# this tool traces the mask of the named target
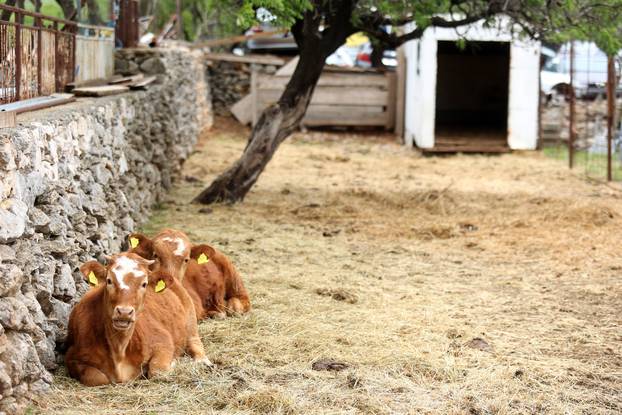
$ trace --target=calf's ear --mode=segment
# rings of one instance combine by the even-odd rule
[[[149,287],[153,289],[157,294],[172,286],[175,282],[174,278],[168,274],[163,272],[158,271],[150,274],[149,279]]]
[[[206,244],[201,244],[199,245],[194,245],[191,249],[190,257],[196,260],[198,264],[203,264],[209,262],[210,258],[214,257],[216,252],[214,248]]]
[[[136,254],[146,259],[152,259],[153,255],[153,248],[152,241],[148,237],[143,234],[139,233],[132,233],[127,236],[128,246],[128,251]]]
[[[85,263],[80,267],[80,271],[82,274],[84,279],[92,286],[97,286],[102,283],[105,283],[106,277],[106,267],[94,260]]]

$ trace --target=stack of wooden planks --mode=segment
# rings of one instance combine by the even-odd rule
[[[3,105],[0,105],[0,128],[9,128],[16,126],[16,115],[24,112],[36,110],[64,104],[74,101],[76,96],[81,97],[100,97],[122,93],[132,90],[138,90],[145,89],[151,84],[156,81],[156,76],[145,76],[142,74],[122,77],[124,76],[117,75],[105,80],[90,81],[80,86],[68,84],[71,93],[61,93],[38,97]]]
[[[105,80],[100,81],[81,86],[73,86],[71,92],[77,96],[98,97],[113,95],[126,92],[131,89],[132,90],[144,89],[156,80],[155,76],[146,77],[141,73],[125,77],[117,75]]]
[[[389,130],[394,129],[396,105],[396,78],[394,73],[390,72],[381,73],[376,71],[327,67],[318,82],[309,107],[302,124],[306,126],[380,126]],[[268,75],[252,72],[251,93],[231,107],[231,111],[242,124],[255,124],[261,112],[268,106],[277,101],[289,80],[297,63],[297,58],[290,61],[273,75]]]

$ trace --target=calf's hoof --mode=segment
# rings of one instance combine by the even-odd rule
[[[213,312],[209,314],[209,317],[213,319],[220,320],[225,319],[227,315],[226,314],[225,312]]]
[[[196,363],[206,367],[208,368],[215,369],[216,367],[216,365],[215,364],[211,362],[209,358],[205,356],[195,359],[195,361]]]

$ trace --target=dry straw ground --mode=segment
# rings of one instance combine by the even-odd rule
[[[164,225],[184,229],[197,241],[210,241],[232,257],[244,276],[254,302],[254,311],[245,317],[200,323],[200,328],[208,354],[219,366],[214,371],[194,366],[187,357],[163,379],[139,381],[126,385],[86,389],[67,377],[63,367],[58,371],[54,392],[34,410],[52,413],[128,414],[149,413],[426,413],[444,414],[533,413],[620,413],[622,409],[622,218],[621,191],[572,176],[564,166],[534,153],[488,157],[480,155],[426,158],[395,144],[389,136],[315,133],[299,134],[284,144],[243,205],[204,207],[187,203],[200,188],[235,159],[245,144],[245,131],[219,119],[220,128],[205,135],[185,169],[186,177],[144,229],[152,233]],[[332,359],[343,366],[320,360]]]

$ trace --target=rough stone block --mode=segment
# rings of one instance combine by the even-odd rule
[[[26,228],[27,214],[28,207],[25,203],[17,199],[8,199],[0,202],[0,243],[5,243],[13,241],[23,235]]]
[[[147,218],[149,210],[178,175],[181,163],[189,154],[199,133],[211,119],[200,114],[212,115],[201,53],[180,49],[167,51],[131,49],[116,51],[116,69],[126,73],[141,70],[158,74],[159,83],[146,90],[76,103],[69,112],[62,108],[48,110],[40,121],[22,123],[18,128],[2,130],[0,141],[0,414],[18,412],[27,402],[29,396],[47,391],[52,378],[49,372],[62,358],[55,355],[56,344],[64,342],[67,332],[67,321],[72,307],[89,288],[77,270],[81,263],[120,251],[124,237]]]

